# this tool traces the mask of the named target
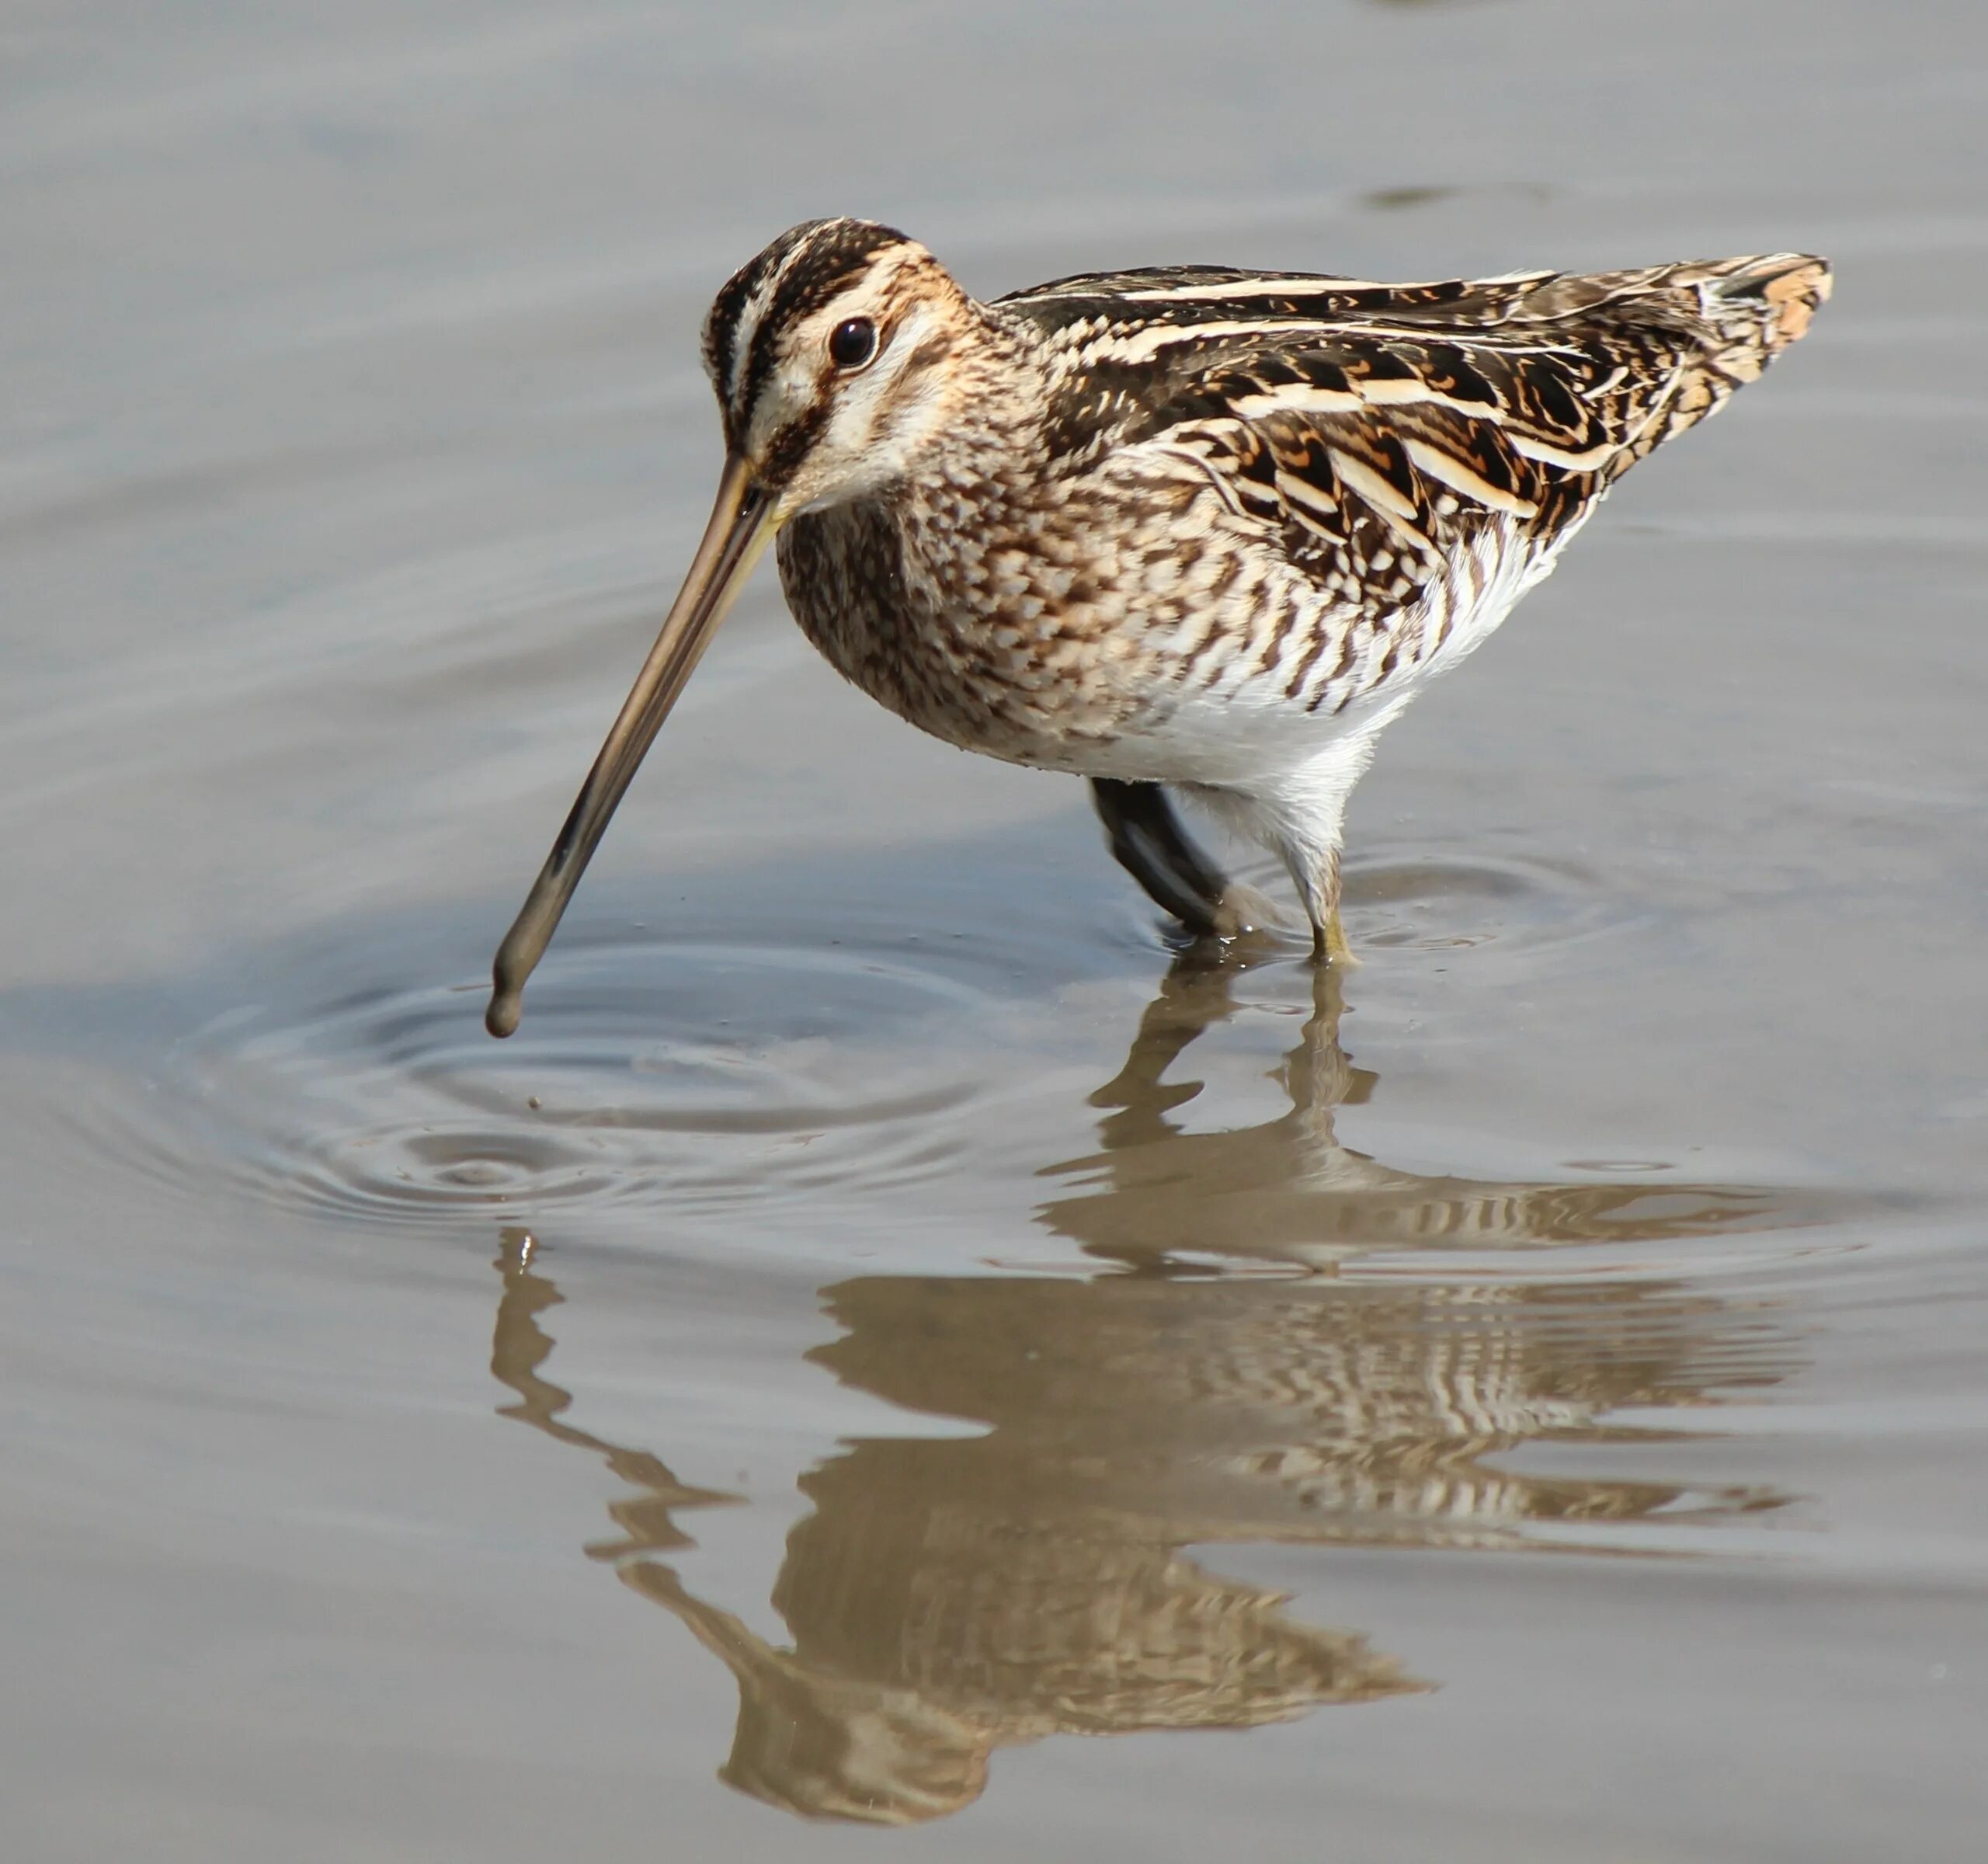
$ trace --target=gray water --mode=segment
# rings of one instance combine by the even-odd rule
[[[1988,21],[1976,5],[1777,0],[973,9],[454,3],[177,6],[70,0],[12,8],[0,30],[0,564],[4,564],[0,946],[0,1852],[10,1860],[805,1858],[1474,1860],[1972,1859],[1988,1827],[1988,985],[1984,985]],[[843,689],[799,640],[763,570],[631,795],[509,1045],[481,1033],[485,969],[688,558],[718,458],[694,337],[715,284],[791,221],[845,210],[903,224],[985,294],[1090,266],[1204,259],[1412,277],[1802,248],[1833,256],[1840,287],[1811,338],[1719,420],[1639,470],[1500,637],[1393,728],[1352,812],[1349,927],[1364,963],[1329,990],[1290,952],[1177,969],[1075,784],[958,756]]]

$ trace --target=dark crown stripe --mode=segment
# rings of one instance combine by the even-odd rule
[[[909,242],[896,230],[865,221],[831,220],[805,223],[784,235],[763,252],[746,287],[730,308],[731,327],[721,339],[725,372],[717,377],[721,391],[736,363],[739,323],[746,306],[772,277],[777,283],[752,333],[731,412],[741,418],[752,408],[771,370],[782,333],[850,289],[885,249]]]
[[[721,289],[708,313],[704,329],[704,358],[707,374],[721,395],[731,377],[740,316],[764,269],[763,261],[757,260],[734,273]]]

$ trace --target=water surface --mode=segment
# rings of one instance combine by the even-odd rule
[[[0,40],[0,190],[15,287],[0,298],[0,536],[9,593],[0,776],[9,879],[0,971],[1,1557],[13,1608],[0,1718],[8,1855],[43,1859],[867,1856],[883,1840],[953,1858],[1967,1859],[1979,1852],[1988,1694],[1988,1236],[1982,396],[1986,27],[1958,5],[1598,5],[1559,0],[1249,6],[1218,37],[1188,9],[766,8],[745,26],[654,4],[158,9],[99,1],[22,12]],[[791,220],[841,210],[902,223],[988,294],[1084,266],[1198,259],[1412,276],[1802,246],[1837,260],[1837,300],[1770,378],[1630,480],[1507,631],[1393,728],[1352,812],[1348,925],[1365,962],[1329,986],[1282,948],[1183,963],[1104,853],[1079,786],[957,756],[871,708],[811,657],[762,572],[650,760],[506,1045],[481,1032],[485,968],[681,572],[717,463],[694,331],[714,283]]]

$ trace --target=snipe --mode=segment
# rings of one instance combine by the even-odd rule
[[[635,770],[754,560],[777,534],[782,586],[805,633],[843,674],[912,723],[967,749],[1090,778],[1115,854],[1156,901],[1198,935],[1234,933],[1254,908],[1187,838],[1163,785],[1178,788],[1279,854],[1293,876],[1322,956],[1345,955],[1336,912],[1343,811],[1380,732],[1431,674],[1461,660],[1538,579],[1616,479],[1657,446],[1712,412],[1805,330],[1830,283],[1825,261],[1788,253],[1579,276],[1541,272],[1409,285],[1195,266],[1072,276],[985,304],[973,300],[923,247],[889,228],[847,218],[808,222],[784,234],[725,284],[705,323],[703,356],[720,401],[727,452],[714,511],[679,596],[497,961],[487,1026],[500,1036],[517,1027],[522,989]]]

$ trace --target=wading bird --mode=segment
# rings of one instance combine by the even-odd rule
[[[920,245],[888,227],[843,217],[805,223],[782,235],[724,285],[704,326],[703,357],[720,404],[727,453],[713,514],[681,591],[527,902],[497,954],[487,1027],[502,1036],[517,1027],[523,989],[633,774],[758,555],[775,537],[783,589],[803,631],[840,673],[904,718],[951,743],[1012,762],[1089,777],[1114,853],[1155,900],[1196,936],[1232,935],[1256,909],[1185,834],[1167,792],[1176,788],[1280,856],[1297,886],[1321,958],[1347,956],[1337,913],[1343,812],[1381,731],[1433,673],[1461,660],[1537,581],[1618,478],[1663,441],[1708,416],[1806,330],[1830,281],[1823,259],[1788,252],[1580,276],[1541,271],[1409,285],[1194,266],[1072,276],[982,304]]]

